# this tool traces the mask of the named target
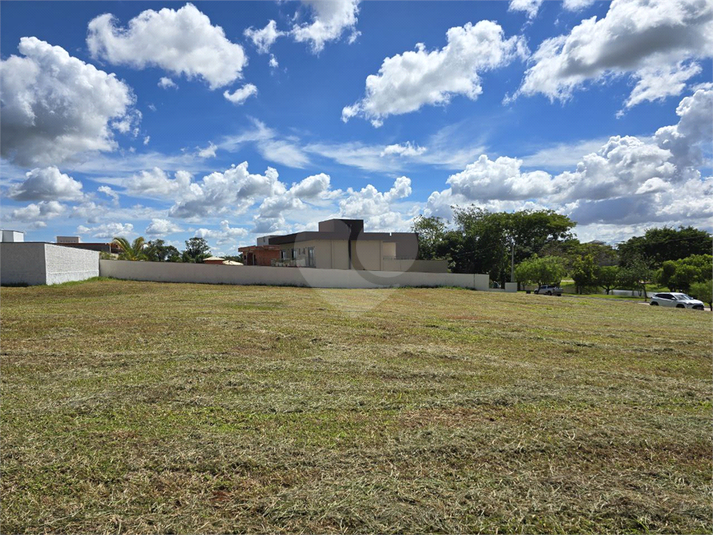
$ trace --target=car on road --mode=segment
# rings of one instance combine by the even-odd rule
[[[542,285],[537,288],[534,292],[535,294],[546,295],[551,295],[562,296],[562,290],[559,286],[555,285]]]
[[[650,305],[655,306],[665,306],[679,308],[689,308],[699,310],[704,310],[704,304],[702,301],[694,299],[686,294],[682,293],[675,293],[656,293],[651,296]]]

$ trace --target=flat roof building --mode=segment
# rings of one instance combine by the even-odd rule
[[[306,231],[280,236],[267,237],[270,246],[278,246],[280,257],[271,264],[281,266],[311,267],[326,269],[346,269],[377,271],[410,271],[447,272],[447,261],[418,261],[418,237],[416,233],[404,232],[364,232],[364,220],[356,219],[332,219],[318,223],[318,231]]]

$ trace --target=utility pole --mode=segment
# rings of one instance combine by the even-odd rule
[[[515,277],[514,276],[514,239],[515,238],[511,237],[511,271],[510,282],[514,282]]]

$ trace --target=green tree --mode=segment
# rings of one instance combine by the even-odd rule
[[[681,226],[677,229],[668,227],[648,229],[643,236],[632,238],[618,245],[621,266],[627,266],[638,258],[643,258],[655,267],[660,267],[666,260],[677,260],[695,255],[701,255],[710,254],[713,247],[713,241],[710,233],[690,226],[686,227]]]
[[[678,290],[684,292],[688,292],[692,284],[696,281],[697,270],[692,266],[683,264],[684,265],[678,265],[674,273],[670,278],[667,285],[672,290]]]
[[[120,237],[115,237],[112,243],[116,244],[121,249],[121,253],[119,255],[119,259],[123,260],[138,261],[147,259],[145,248],[145,241],[143,237],[138,237],[131,244],[126,238]]]
[[[535,254],[543,256],[543,248],[551,244],[560,243],[573,238],[571,231],[576,225],[569,217],[550,210],[524,210],[511,213],[504,214],[506,231],[509,237],[513,239],[515,244],[515,262],[519,263],[523,260]]]
[[[577,258],[576,258],[572,265],[571,275],[575,283],[576,292],[580,294],[584,293],[585,288],[594,286],[596,282],[596,274],[597,266],[591,253]]]
[[[501,212],[490,212],[473,206],[454,209],[454,220],[458,230],[463,234],[462,251],[454,259],[456,266],[455,271],[489,273],[491,278],[504,283],[510,277],[511,247],[514,242],[514,251],[515,263],[519,263],[535,254],[539,254],[549,244],[571,238],[571,229],[576,225],[568,217],[549,210],[532,211],[528,210],[511,213]]]
[[[493,213],[474,207],[467,208],[455,208],[454,213],[454,219],[463,237],[462,247],[459,255],[454,258],[458,272],[477,273],[488,273],[491,279],[504,283],[506,278],[509,265],[509,240],[507,230],[507,213]]]
[[[647,262],[643,258],[639,257],[631,260],[628,266],[619,269],[619,279],[618,284],[623,288],[641,292],[644,298],[647,299],[646,285],[652,280],[654,273]]]
[[[673,291],[676,290],[687,292],[693,283],[706,281],[713,278],[713,256],[709,254],[702,255],[693,255],[683,259],[665,261],[658,272],[658,282]]]
[[[456,273],[474,273],[472,263],[468,265],[468,260],[471,256],[472,252],[468,250],[464,236],[460,231],[454,230],[450,230],[445,233],[441,242],[437,244],[434,257],[448,260],[450,271]]]
[[[146,253],[148,260],[159,262],[177,262],[181,260],[181,255],[177,248],[171,245],[166,245],[164,241],[165,240],[157,239],[146,243]]]
[[[418,255],[420,259],[427,260],[440,259],[438,251],[443,249],[442,246],[447,230],[445,222],[440,217],[430,217],[418,216],[415,220],[412,226],[412,231],[418,234],[418,242],[419,248]]]
[[[713,278],[713,255],[709,254],[700,254],[698,255],[692,255],[677,261],[677,265],[682,265],[691,266],[695,271],[694,282],[702,282]]]
[[[597,271],[596,284],[604,289],[609,296],[610,291],[616,286],[619,279],[619,266],[601,266]]]
[[[675,274],[677,265],[675,261],[671,260],[663,262],[662,267],[658,270],[656,278],[658,283],[664,286],[669,287],[669,283],[671,279]]]
[[[709,279],[706,281],[698,282],[694,282],[691,286],[689,292],[691,296],[704,302],[709,304],[711,311],[713,311],[713,279]]]
[[[182,254],[182,261],[189,263],[202,263],[204,259],[210,256],[210,249],[205,238],[193,237],[185,242],[186,248]]]
[[[552,256],[540,257],[534,255],[519,264],[515,270],[515,277],[518,282],[522,284],[529,284],[533,283],[539,286],[550,284],[559,284],[565,273],[565,267],[563,258]]]
[[[596,265],[599,266],[614,266],[618,264],[618,255],[614,247],[605,243],[598,241],[593,241],[587,243],[581,244],[581,254],[588,254],[592,256]]]

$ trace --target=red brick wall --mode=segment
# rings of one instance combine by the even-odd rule
[[[271,260],[280,258],[280,253],[279,248],[270,248],[256,247],[246,251],[242,251],[244,255],[244,265],[272,266]]]

